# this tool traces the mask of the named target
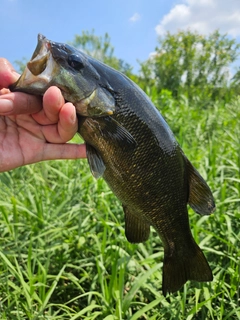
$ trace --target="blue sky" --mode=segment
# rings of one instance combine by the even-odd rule
[[[240,41],[240,0],[147,0],[77,0],[67,0],[63,1],[57,0],[42,1],[24,0],[0,0],[0,13],[1,33],[0,56],[8,58],[13,64],[15,60],[20,60],[24,57],[30,59],[37,42],[37,34],[42,33],[49,39],[60,42],[72,41],[75,34],[81,34],[82,30],[95,30],[96,35],[103,36],[107,31],[110,36],[111,42],[115,49],[115,55],[132,65],[137,72],[138,66],[137,60],[144,61],[156,47],[158,35],[163,35],[167,31],[175,32],[180,29],[196,29],[200,32],[209,33],[219,28],[221,32],[226,33]]]

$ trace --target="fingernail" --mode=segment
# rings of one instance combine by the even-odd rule
[[[74,108],[70,117],[70,119],[73,125],[76,121],[76,112]]]
[[[10,100],[4,99],[0,99],[0,114],[5,114],[11,112],[13,109],[13,102]]]

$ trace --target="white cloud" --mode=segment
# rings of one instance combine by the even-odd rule
[[[134,13],[133,16],[128,20],[131,22],[135,22],[140,20],[141,19],[141,15],[138,13]]]
[[[173,33],[179,30],[183,30],[190,29],[205,34],[211,33],[217,29],[222,33],[227,33],[234,37],[240,36],[240,1],[238,0],[182,0],[182,3],[175,5],[167,15],[165,15],[155,29],[158,35],[164,35],[167,30]]]

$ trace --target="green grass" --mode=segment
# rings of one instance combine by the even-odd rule
[[[168,319],[198,320],[211,319],[240,319],[240,233],[239,229],[240,209],[240,98],[229,105],[215,104],[199,110],[197,103],[191,106],[185,98],[175,101],[166,93],[156,100],[188,157],[199,170],[212,188],[216,201],[217,211],[209,217],[201,217],[189,209],[191,226],[194,237],[204,251],[213,271],[214,279],[212,283],[200,283],[188,282],[181,291],[164,298],[161,292],[163,249],[161,241],[153,229],[151,237],[145,244],[133,245],[128,243],[124,234],[123,215],[121,205],[102,180],[93,180],[86,160],[45,162],[0,174],[0,319],[73,319],[103,319],[107,320]]]

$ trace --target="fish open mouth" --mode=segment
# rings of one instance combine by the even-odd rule
[[[51,81],[54,76],[57,72],[58,68],[59,68],[52,55],[51,50],[51,44],[49,40],[45,37],[39,33],[38,38],[38,44],[36,49],[33,55],[31,60],[28,62],[26,67],[22,75],[16,83],[12,85],[10,89],[16,91],[21,91],[22,88],[26,93],[28,90],[28,88],[33,88],[41,93]]]

